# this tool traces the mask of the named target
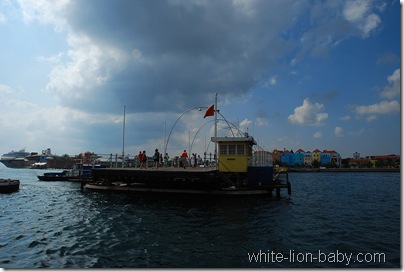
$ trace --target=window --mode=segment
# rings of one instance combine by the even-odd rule
[[[220,147],[220,155],[227,155],[227,145],[225,145],[221,144]]]
[[[242,156],[246,154],[245,145],[243,144],[228,144],[230,145],[224,144],[220,144],[219,149],[219,154],[222,155],[237,155]]]
[[[236,145],[233,144],[228,146],[229,147],[228,150],[228,155],[235,155],[236,153]]]
[[[237,146],[237,155],[244,155],[244,145],[240,144],[238,145]]]

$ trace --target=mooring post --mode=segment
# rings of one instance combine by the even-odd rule
[[[276,199],[278,199],[279,201],[280,197],[280,189],[278,186],[276,189]]]

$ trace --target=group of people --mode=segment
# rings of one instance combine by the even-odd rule
[[[185,170],[188,165],[192,167],[196,167],[202,164],[202,158],[198,155],[196,153],[192,153],[192,156],[188,157],[188,154],[186,150],[184,150],[181,155],[180,158],[176,157],[174,158],[174,162],[172,166],[183,167]],[[168,166],[169,158],[169,156],[167,152],[163,158],[162,152],[161,154],[158,149],[155,149],[155,151],[153,157],[152,156],[153,162],[153,168],[155,167],[157,169],[161,166]],[[139,151],[139,154],[137,156],[138,163],[140,168],[143,169],[147,169],[148,167],[148,158],[146,152],[147,151]],[[177,159],[181,159],[178,163]]]
[[[197,167],[203,163],[202,159],[199,154],[198,156],[196,153],[191,153],[193,154],[189,157],[188,158],[188,154],[185,149],[181,155],[181,163],[180,167],[184,167],[184,170],[190,164],[191,167]]]
[[[139,153],[137,156],[140,166],[141,169],[147,169],[148,165],[148,158],[146,152],[147,151],[139,151]],[[163,165],[163,158],[162,154],[157,150],[159,149],[155,149],[155,152],[152,158],[153,158],[153,167],[159,168],[158,167]],[[167,152],[166,155],[164,157],[164,165],[168,165],[168,161],[169,157]]]
[[[140,168],[143,169],[143,168],[146,169],[147,167],[147,156],[146,151],[139,151],[139,154],[137,156],[140,164]]]

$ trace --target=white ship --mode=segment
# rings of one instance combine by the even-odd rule
[[[43,150],[41,155],[36,152],[27,152],[24,147],[22,150],[16,151],[12,150],[11,152],[3,154],[1,157],[0,162],[4,164],[6,167],[13,168],[27,168],[32,167],[34,163],[46,163],[46,157],[50,156],[51,154],[50,148],[44,151]]]

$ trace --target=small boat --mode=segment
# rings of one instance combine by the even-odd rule
[[[61,172],[51,172],[45,173],[41,176],[38,175],[38,179],[42,181],[66,181],[70,177],[69,172],[70,171],[65,170]]]
[[[91,169],[96,168],[105,168],[105,165],[101,165],[97,164],[96,165],[88,164],[76,163],[71,170],[64,170],[61,172],[48,172],[37,176],[39,180],[44,181],[77,181],[77,182],[85,180],[91,180]]]
[[[6,179],[0,178],[0,193],[11,193],[19,190],[20,181],[18,180]]]

